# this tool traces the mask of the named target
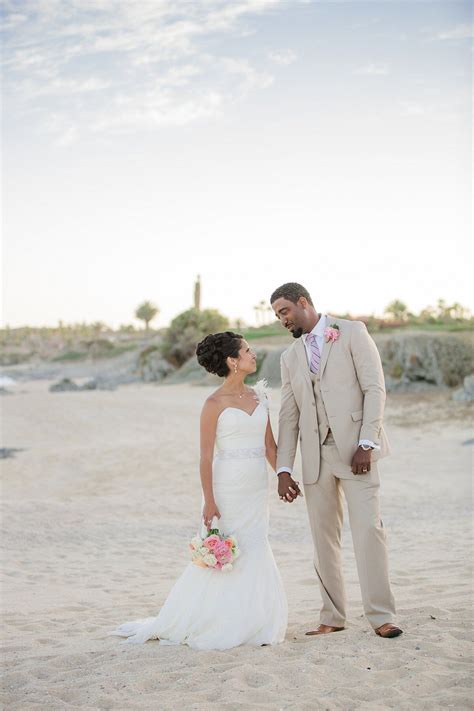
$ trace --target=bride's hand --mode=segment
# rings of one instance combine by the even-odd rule
[[[278,476],[278,493],[281,500],[287,502],[291,502],[295,500],[298,496],[302,496],[298,483],[291,476],[288,472],[282,471]]]
[[[210,530],[213,518],[216,517],[220,520],[221,515],[217,506],[213,500],[212,502],[205,502],[203,510],[203,517],[204,523],[209,531]]]

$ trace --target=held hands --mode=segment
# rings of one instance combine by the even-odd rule
[[[364,450],[360,445],[356,451],[354,455],[352,460],[351,467],[352,473],[356,475],[369,473],[371,469],[371,455],[372,449]]]
[[[298,484],[291,476],[288,472],[281,472],[278,476],[278,494],[281,500],[287,502],[291,503],[299,496],[303,496]],[[351,465],[352,472],[356,475],[362,475],[371,472],[371,449],[365,450],[359,446],[354,454]]]
[[[203,519],[208,531],[210,530],[213,518],[216,517],[220,520],[221,515],[214,500],[210,502],[205,502],[203,510]]]
[[[278,476],[278,494],[281,500],[287,502],[291,503],[299,496],[303,496],[301,492],[299,487],[298,482],[292,479],[291,475],[287,472],[281,472]]]

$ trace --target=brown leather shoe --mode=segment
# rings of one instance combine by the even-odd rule
[[[399,636],[404,632],[400,628],[395,625],[391,623],[386,623],[379,627],[380,628],[375,629],[375,633],[379,636],[386,638],[393,638]]]
[[[320,624],[318,628],[313,631],[309,631],[305,633],[308,636],[327,634],[344,630],[344,627],[337,627]]]

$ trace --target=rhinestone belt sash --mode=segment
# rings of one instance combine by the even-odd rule
[[[265,457],[266,452],[265,447],[257,447],[255,448],[248,448],[225,450],[219,450],[216,455],[216,458],[220,460],[247,459],[254,458],[260,458]]]

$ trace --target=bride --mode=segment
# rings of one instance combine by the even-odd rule
[[[193,649],[227,649],[244,644],[261,646],[281,643],[284,639],[287,623],[287,600],[268,540],[268,474],[265,457],[274,470],[276,465],[276,448],[268,413],[268,403],[262,381],[253,388],[245,385],[246,376],[256,371],[256,356],[242,336],[229,331],[210,335],[197,345],[197,361],[209,372],[224,377],[224,383],[206,400],[201,413],[200,471],[203,494],[203,509],[200,536],[204,537],[216,518],[221,534],[236,537],[241,553],[231,571],[225,572],[189,564],[176,582],[157,616],[124,624],[110,634],[128,638],[126,642],[143,643],[150,639],[159,639],[162,644],[186,644]]]

